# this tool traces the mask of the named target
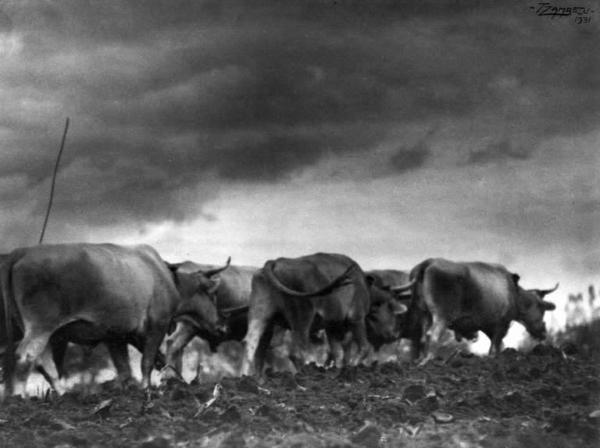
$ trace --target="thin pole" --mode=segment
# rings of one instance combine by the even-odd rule
[[[60,147],[57,157],[54,169],[49,200],[43,226],[39,240],[38,244],[41,244],[43,240],[51,209],[53,200],[55,187],[56,177],[61,157],[64,147],[69,124],[69,118],[67,117]]]

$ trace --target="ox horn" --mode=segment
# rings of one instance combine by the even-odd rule
[[[207,277],[211,277],[223,271],[229,267],[231,261],[231,257],[228,257],[226,264],[222,267],[209,270],[203,272]]]
[[[558,281],[554,288],[549,289],[545,290],[538,290],[539,295],[542,297],[543,297],[555,291],[556,291],[559,286],[559,285]]]
[[[243,313],[248,311],[249,309],[249,305],[241,305],[243,306],[231,307],[220,310],[219,311],[220,314],[227,316],[235,315]]]
[[[416,279],[414,279],[408,283],[402,285],[392,286],[389,289],[394,292],[403,292],[408,290],[411,289],[416,282]]]

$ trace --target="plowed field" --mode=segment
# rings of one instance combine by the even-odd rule
[[[384,447],[489,447],[524,446],[531,448],[598,446],[600,423],[600,377],[597,364],[576,354],[568,355],[553,347],[540,345],[526,355],[508,348],[497,359],[458,353],[447,361],[436,360],[423,367],[402,363],[373,364],[343,371],[308,365],[295,376],[289,373],[269,373],[261,384],[250,378],[223,378],[218,383],[172,384],[155,390],[152,402],[145,404],[142,391],[135,385],[121,391],[110,381],[94,388],[76,389],[61,396],[7,399],[0,408],[0,442],[1,446],[78,447],[110,446],[115,447],[236,447],[241,446],[332,447],[353,446]]]

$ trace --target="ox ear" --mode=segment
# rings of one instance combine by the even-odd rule
[[[518,274],[514,273],[512,275],[513,282],[514,280],[515,285],[518,285],[519,279],[520,281],[520,276]]]
[[[392,301],[393,311],[395,315],[398,315],[405,314],[408,310],[407,306],[395,300]]]
[[[368,286],[373,286],[375,282],[375,278],[373,275],[369,274],[365,274],[365,279]]]
[[[542,305],[542,308],[547,311],[551,311],[555,309],[556,307],[556,305],[554,303],[543,300],[541,301]]]

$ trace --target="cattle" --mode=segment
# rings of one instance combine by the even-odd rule
[[[219,344],[227,340],[242,340],[246,333],[247,327],[247,314],[253,274],[257,271],[257,267],[231,265],[212,280],[212,283],[208,290],[214,303],[215,310],[208,315],[201,310],[193,309],[180,309],[174,320],[176,324],[175,330],[166,338],[167,348],[167,366],[171,368],[165,369],[163,380],[179,376],[182,368],[182,353],[184,348],[196,335],[207,341],[212,351],[215,351]],[[188,261],[177,265],[180,272],[206,272],[210,274],[214,266],[210,265],[201,265]],[[214,325],[221,326],[214,332]],[[211,280],[208,276],[205,280],[208,284]],[[212,320],[213,329],[209,328]],[[219,315],[215,320],[215,313]]]
[[[412,360],[417,360],[423,351],[423,329],[431,325],[431,313],[422,303],[412,300],[416,279],[412,278],[407,271],[389,270],[374,270],[365,272],[371,286],[371,293],[392,295],[402,304],[407,307],[407,312],[397,316],[400,330],[399,339],[408,339],[412,342],[410,346]]]
[[[197,336],[207,341],[211,351],[215,352],[220,344],[226,341],[242,341],[247,332],[249,303],[251,291],[252,277],[260,268],[247,266],[229,266],[229,268],[221,273],[216,280],[218,284],[212,291],[212,295],[218,317],[219,325],[214,319],[214,314],[207,315],[199,310],[189,310],[174,317],[176,324],[175,330],[166,338],[167,352],[167,365],[162,375],[162,379],[165,383],[174,378],[181,380],[183,349],[193,338]],[[275,325],[273,341],[283,338],[283,332],[290,327],[285,320],[279,318],[274,321]],[[200,265],[189,261],[179,264],[181,271],[201,269],[206,269],[212,265]],[[206,327],[210,321],[219,326],[219,331],[209,331]],[[310,332],[311,341],[321,341],[318,337],[316,329]]]
[[[128,370],[127,344],[132,344],[142,352],[142,385],[146,390],[150,385],[150,375],[158,354],[161,342],[176,311],[191,304],[210,303],[202,282],[204,274],[179,272],[178,267],[170,267],[151,246],[121,246],[110,244],[73,243],[75,244],[45,245],[16,249],[2,265],[0,276],[4,306],[5,333],[9,349],[5,357],[6,391],[12,392],[12,370],[25,379],[31,368],[45,351],[50,342],[57,339],[88,345],[104,342],[108,347],[118,371]],[[13,319],[17,322],[24,336],[13,353]]]
[[[491,342],[489,353],[494,354],[501,350],[502,342],[512,321],[520,322],[534,338],[541,340],[546,337],[546,328],[543,319],[545,311],[556,309],[554,304],[544,300],[544,297],[558,288],[558,283],[554,288],[546,290],[521,288],[519,275],[510,272],[503,265],[478,262],[455,262],[439,258],[424,260],[411,271],[410,276],[415,282],[411,307],[420,312],[430,313],[430,319],[420,319],[421,330],[415,332],[421,336],[421,343],[417,350],[426,352],[422,364],[433,358],[445,328],[453,330],[458,338],[473,339],[479,330],[488,336]]]
[[[405,323],[405,317],[410,299],[410,292],[406,293],[412,288],[413,283],[408,280],[408,273],[391,270],[374,270],[364,272],[370,298],[370,307],[366,319],[367,340],[376,352],[385,344],[395,342],[402,336]],[[333,366],[340,364],[341,360],[340,352],[334,354],[334,350],[341,348],[334,344],[326,361],[326,365]],[[395,328],[395,332],[380,332],[378,328]],[[345,338],[345,344],[351,342]],[[346,338],[351,335],[347,334]]]
[[[399,334],[394,319],[391,325],[384,325],[370,319],[371,299],[364,272],[356,262],[347,256],[338,254],[317,253],[296,258],[281,258],[267,261],[262,269],[253,275],[249,314],[248,331],[244,339],[245,347],[241,371],[241,375],[261,374],[265,351],[272,336],[274,325],[282,321],[292,330],[293,342],[291,357],[297,366],[305,361],[310,333],[320,326],[325,329],[333,353],[339,350],[349,330],[352,334],[352,338],[358,346],[358,360],[364,359],[372,349],[368,342],[366,325],[371,326],[373,331],[386,340],[395,340]],[[350,351],[344,346],[343,366],[349,365]]]
[[[407,318],[407,313],[411,299],[411,290],[415,282],[410,281],[409,272],[388,269],[386,270],[375,270],[365,271],[365,274],[371,298],[371,312],[369,318],[381,322],[381,320],[394,319],[398,329],[398,338],[402,338],[407,337],[407,329],[409,326]],[[382,345],[386,343],[395,342],[395,340],[390,341],[382,338],[372,330],[373,325],[367,325],[367,336],[369,341],[373,346],[375,350],[379,350]]]

